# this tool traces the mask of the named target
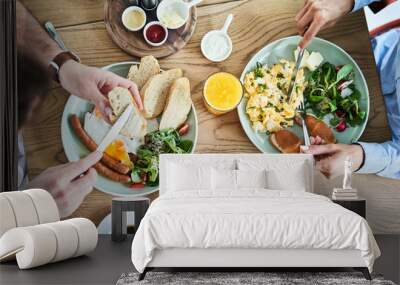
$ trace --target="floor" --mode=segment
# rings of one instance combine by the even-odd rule
[[[375,235],[375,238],[378,244],[381,251],[381,257],[376,260],[374,267],[374,271],[383,275],[385,279],[392,280],[395,284],[400,284],[400,235]]]
[[[99,243],[95,251],[87,256],[80,257],[44,266],[29,270],[19,270],[15,262],[9,262],[0,265],[0,285],[45,284],[115,284],[121,274],[134,271],[130,258],[130,249],[132,238],[120,243],[113,243],[108,235],[99,235]],[[382,256],[375,262],[375,273],[383,274],[386,279],[394,281],[396,284],[400,284],[400,236],[381,235],[377,235],[376,239],[382,252]]]
[[[100,235],[98,245],[95,251],[87,256],[83,256],[56,263],[50,264],[37,268],[26,270],[19,270],[15,262],[11,262],[0,264],[0,285],[17,285],[28,284],[32,285],[59,284],[94,284],[98,285],[105,284],[115,284],[123,272],[132,272],[134,269],[130,259],[130,250],[132,238],[120,243],[115,243],[111,241],[110,236]]]

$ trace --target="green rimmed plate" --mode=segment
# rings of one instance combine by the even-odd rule
[[[352,57],[341,48],[330,42],[316,37],[307,48],[309,52],[313,51],[320,52],[324,60],[336,65],[340,65],[349,64],[353,65],[354,75],[354,84],[361,93],[360,108],[366,112],[366,118],[362,124],[354,127],[349,127],[343,132],[339,132],[333,130],[338,142],[348,144],[357,141],[361,136],[366,126],[369,114],[369,93],[366,81],[359,67]],[[294,52],[300,39],[298,35],[278,40],[269,44],[256,53],[247,64],[242,73],[240,79],[243,84],[245,75],[256,67],[257,62],[270,65],[278,62],[279,59],[284,58],[294,61]],[[269,143],[269,135],[255,132],[251,127],[251,123],[246,112],[246,107],[248,99],[244,97],[238,107],[238,113],[241,124],[246,134],[252,143],[263,153],[279,153],[279,151]],[[287,129],[293,132],[298,136],[302,138],[303,136],[301,127],[295,125]]]
[[[73,95],[71,95],[66,103],[62,117],[61,128],[61,134],[63,147],[68,160],[71,161],[76,161],[85,156],[90,152],[88,150],[75,135],[69,123],[68,119],[72,114],[76,114],[82,120],[85,113],[93,109],[93,104],[87,101]],[[140,196],[149,194],[158,191],[158,187],[146,187],[139,189],[132,189],[121,183],[115,182],[99,175],[95,184],[95,188],[103,192],[116,196]],[[193,153],[197,142],[198,130],[198,122],[194,106],[192,103],[192,108],[188,116],[187,122],[189,123],[190,127],[189,132],[182,138],[193,140]],[[103,69],[114,73],[126,78],[130,67],[134,64],[140,64],[137,62],[122,62],[113,64],[103,67]]]

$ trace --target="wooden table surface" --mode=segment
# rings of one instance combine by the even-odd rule
[[[246,136],[240,125],[237,113],[231,112],[223,116],[217,117],[207,112],[201,100],[201,93],[205,79],[211,74],[217,71],[227,71],[239,76],[252,55],[267,44],[280,38],[296,34],[294,16],[303,4],[303,0],[290,0],[286,1],[276,0],[206,0],[198,6],[198,24],[194,35],[185,48],[177,53],[160,61],[162,68],[167,69],[175,67],[181,67],[191,82],[192,95],[199,120],[199,134],[196,152],[201,153],[219,152],[232,153],[258,152]],[[105,29],[104,18],[104,4],[102,0],[24,0],[23,2],[40,22],[51,21],[59,31],[67,46],[78,53],[84,64],[101,67],[112,63],[134,59],[119,49],[111,40]],[[391,138],[387,124],[384,104],[380,89],[366,24],[362,12],[357,12],[346,17],[335,26],[322,32],[320,36],[344,48],[360,66],[367,80],[370,93],[371,107],[368,125],[362,137],[362,141],[381,142]],[[28,160],[29,176],[33,177],[49,167],[67,162],[61,142],[61,116],[69,94],[55,84],[41,111],[36,117],[35,123],[23,131]],[[200,49],[201,38],[208,30],[221,28],[228,13],[233,13],[235,18],[229,30],[234,47],[231,57],[223,63],[211,63],[202,56]],[[94,189],[81,206],[72,216],[88,217],[98,224],[110,210],[110,196]],[[394,189],[400,189],[400,182],[381,178],[372,175],[364,176],[360,180],[363,185],[374,183],[387,186],[389,193],[393,193]],[[378,232],[384,232],[390,226],[377,223]],[[324,182],[325,192],[330,186],[331,182]],[[380,208],[371,210],[378,212]],[[397,231],[400,233],[400,224]]]

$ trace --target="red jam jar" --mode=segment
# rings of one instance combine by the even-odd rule
[[[149,45],[156,46],[160,46],[166,42],[168,35],[168,30],[164,25],[157,21],[152,21],[147,24],[144,29],[143,32],[144,37],[146,41]]]

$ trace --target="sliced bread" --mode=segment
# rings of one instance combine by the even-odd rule
[[[128,105],[132,104],[134,108],[127,121],[120,133],[125,136],[129,138],[142,138],[146,134],[147,128],[147,120],[143,116],[137,107],[129,90],[125,88],[121,87],[117,87],[108,93],[109,101],[112,109],[114,117],[111,121],[115,121],[123,112]]]
[[[166,101],[171,84],[177,79],[183,76],[183,73],[181,69],[172,69],[153,76],[149,79],[140,91],[142,97],[143,105],[143,113],[146,119],[154,118],[161,114],[165,106]]]
[[[299,153],[300,151],[300,146],[302,145],[302,141],[293,133],[287,130],[281,130],[271,134],[269,137],[270,143],[280,151],[280,152],[285,153]]]
[[[189,80],[185,77],[181,77],[183,78],[176,79],[171,86],[166,104],[161,119],[159,130],[163,129],[172,128],[176,129],[177,128],[186,121],[188,113],[189,113],[192,105],[190,90],[190,85]]]
[[[132,65],[129,71],[127,78],[137,84],[139,90],[142,88],[149,79],[152,76],[160,73],[160,67],[158,62],[157,59],[152,56],[146,56],[141,59],[141,61],[139,67],[136,65]]]

